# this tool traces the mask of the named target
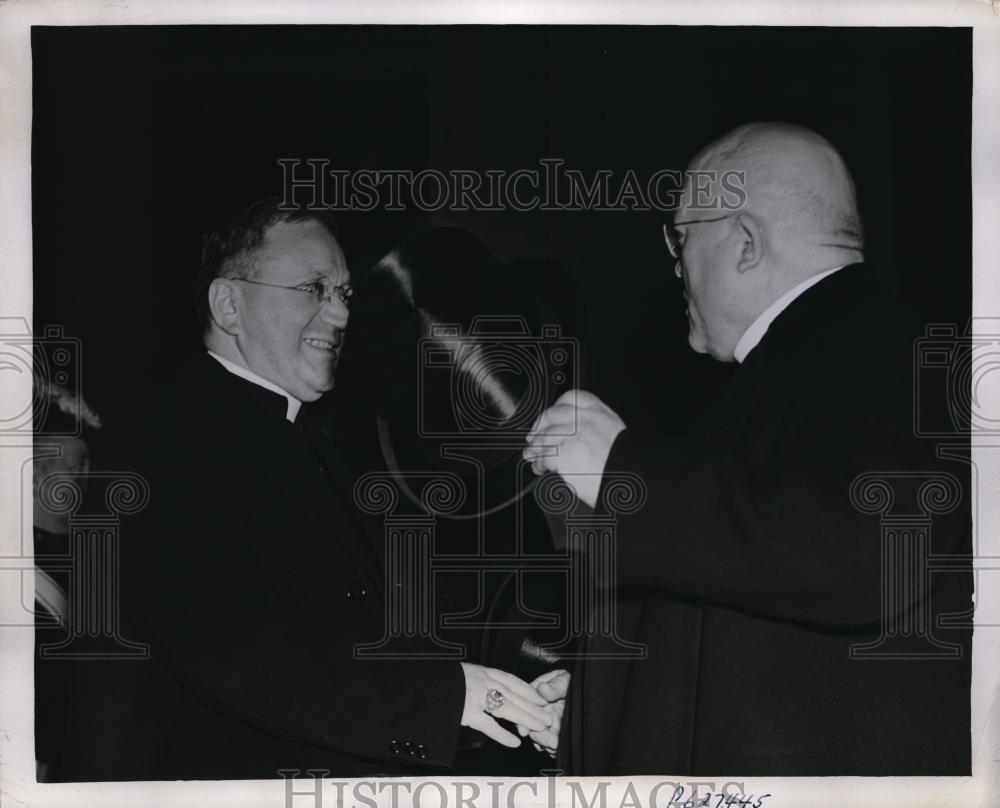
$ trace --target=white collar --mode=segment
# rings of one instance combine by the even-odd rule
[[[208,349],[207,353],[216,360],[227,370],[235,375],[285,397],[287,402],[286,420],[294,422],[302,403],[279,386],[248,369]]]
[[[791,289],[774,302],[761,314],[757,318],[743,334],[739,340],[734,350],[734,357],[737,363],[742,363],[746,357],[759,343],[769,328],[771,324],[778,316],[786,308],[798,297],[808,289],[826,277],[844,268],[845,265],[821,272],[806,279]]]

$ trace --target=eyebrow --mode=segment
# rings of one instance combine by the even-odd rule
[[[303,281],[303,283],[307,283],[316,282],[320,280],[336,280],[335,275],[329,275],[314,269],[309,281]],[[344,273],[349,281],[350,276],[349,273]]]
[[[338,288],[351,285],[351,278],[348,273],[345,277],[338,279],[331,276],[323,275],[304,283],[311,284],[315,284],[323,282]]]

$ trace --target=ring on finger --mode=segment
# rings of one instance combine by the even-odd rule
[[[494,688],[487,691],[485,699],[485,712],[489,713],[493,713],[504,705],[506,701],[504,694],[497,689]]]

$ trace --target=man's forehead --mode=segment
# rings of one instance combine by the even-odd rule
[[[328,276],[336,280],[343,280],[348,274],[346,261],[338,243],[327,227],[315,220],[278,222],[267,229],[260,254],[260,264],[265,264],[284,275],[290,276],[305,273]]]

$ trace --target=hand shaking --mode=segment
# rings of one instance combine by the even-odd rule
[[[536,750],[545,752],[554,759],[557,750],[562,717],[571,677],[566,670],[555,670],[542,675],[530,684],[548,704],[552,712],[553,720],[549,726],[540,730],[532,730],[526,726],[518,725],[518,730],[522,736],[526,735],[531,739]]]

